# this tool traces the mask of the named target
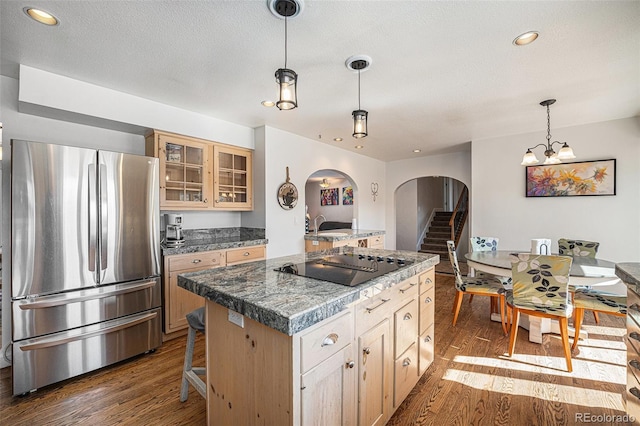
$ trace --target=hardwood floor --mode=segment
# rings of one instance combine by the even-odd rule
[[[438,275],[436,281],[436,360],[387,424],[396,426],[442,424],[473,425],[489,424],[502,425],[568,425],[576,423],[576,414],[587,413],[591,415],[624,415],[623,395],[626,381],[626,350],[624,345],[625,323],[623,318],[601,315],[601,325],[595,326],[591,314],[585,320],[585,327],[591,339],[578,345],[580,353],[574,355],[574,373],[566,373],[561,343],[558,336],[546,334],[542,345],[529,343],[527,330],[520,329],[513,359],[506,356],[508,337],[503,336],[500,324],[488,320],[489,298],[476,298],[470,306],[465,299],[456,327],[451,327],[453,294],[453,276]],[[205,402],[191,387],[188,402],[179,403],[179,389],[186,338],[179,338],[165,343],[158,351],[78,378],[44,388],[25,397],[11,397],[9,368],[0,371],[0,423],[8,425],[64,425],[89,424],[98,426],[119,424],[130,425],[201,425],[205,423]],[[193,365],[204,365],[204,337],[199,335]]]

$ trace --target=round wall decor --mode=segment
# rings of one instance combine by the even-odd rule
[[[278,202],[281,207],[286,210],[292,209],[296,206],[298,198],[298,192],[296,186],[290,182],[289,173],[289,169],[290,168],[286,167],[286,181],[279,187],[277,195]]]

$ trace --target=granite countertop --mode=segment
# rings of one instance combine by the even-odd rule
[[[218,228],[190,229],[184,230],[184,234],[185,244],[179,247],[168,247],[163,244],[161,245],[162,253],[164,256],[171,255],[184,254],[215,250],[220,250],[251,246],[266,245],[269,241],[265,237],[265,229],[259,228],[230,227],[232,228]]]
[[[622,263],[617,263],[615,268],[616,274],[620,279],[628,285],[640,286],[640,262],[626,262]]]
[[[360,229],[356,230],[352,229],[332,229],[334,230],[320,231],[316,234],[312,232],[305,234],[304,238],[305,240],[334,241],[349,240],[359,238],[365,238],[378,235],[385,235],[386,231],[376,230],[364,230]]]
[[[342,247],[334,249],[289,256],[196,272],[182,274],[178,275],[178,285],[184,288],[285,334],[292,335],[341,311],[349,304],[363,297],[367,297],[373,294],[375,289],[382,291],[434,266],[439,263],[439,256],[424,253],[361,248]],[[413,263],[395,271],[370,280],[355,287],[345,286],[329,282],[276,271],[274,270],[288,263],[299,263],[321,258],[329,254],[343,254],[341,253],[368,254],[387,257],[402,258]]]

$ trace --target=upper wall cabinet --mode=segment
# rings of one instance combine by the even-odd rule
[[[201,210],[205,209],[226,210],[253,210],[252,183],[252,150],[233,147],[209,141],[158,131],[154,131],[146,136],[146,154],[159,158],[160,190],[160,210]]]

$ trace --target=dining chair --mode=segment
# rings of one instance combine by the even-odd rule
[[[582,257],[595,258],[600,244],[599,242],[588,241],[584,240],[571,240],[569,239],[561,238],[558,240],[559,254],[575,257]],[[570,291],[574,292],[579,289],[584,288],[590,288],[586,286],[570,286]],[[593,311],[593,313],[596,324],[599,324],[599,317],[597,311]]]
[[[563,238],[558,239],[559,255],[565,255],[577,257],[586,257],[595,258],[599,247],[599,242],[595,242],[583,240],[571,240]]]
[[[568,372],[572,372],[571,353],[568,337],[568,319],[572,314],[572,308],[568,289],[569,275],[573,259],[568,256],[541,255],[526,253],[513,253],[511,257],[513,285],[513,289],[506,293],[507,317],[511,311],[511,332],[509,344],[509,356],[513,355],[515,347],[520,315],[521,313],[533,316],[558,320]]]
[[[455,249],[455,245],[453,241],[447,241],[448,254],[455,277],[455,285],[456,291],[453,308],[453,320],[452,325],[455,326],[457,321],[464,294],[483,296],[487,296],[497,300],[500,310],[501,321],[504,334],[506,335],[507,331],[504,312],[504,298],[505,290],[501,282],[495,278],[483,278],[462,276],[459,268]]]
[[[470,247],[472,252],[489,251],[497,251],[498,248],[499,238],[493,237],[470,237]],[[512,288],[512,277],[500,276],[480,271],[476,271],[470,268],[471,275],[481,278],[497,278],[507,290]]]
[[[611,315],[624,317],[627,313],[627,297],[623,296],[587,288],[580,288],[575,291],[573,300],[574,304],[574,320],[575,336],[571,349],[575,350],[579,340],[579,335],[583,320],[585,310],[592,310],[594,313],[599,312]]]

